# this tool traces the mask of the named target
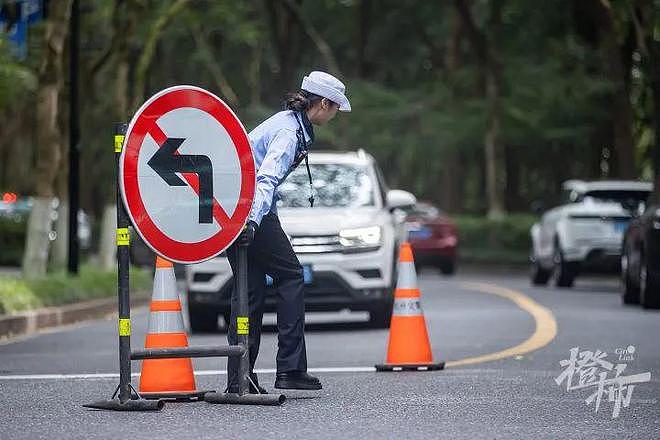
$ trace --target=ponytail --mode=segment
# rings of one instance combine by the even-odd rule
[[[299,91],[292,93],[287,94],[283,103],[284,110],[291,110],[301,112],[307,110],[315,103],[323,99],[322,97],[304,90],[299,90]]]

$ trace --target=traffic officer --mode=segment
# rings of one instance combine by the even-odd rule
[[[266,286],[266,275],[271,276],[277,295],[277,311],[278,345],[275,388],[315,390],[323,388],[317,377],[308,374],[304,333],[304,305],[303,270],[287,236],[282,229],[276,212],[277,188],[302,161],[307,159],[307,152],[314,140],[313,125],[323,125],[332,119],[338,111],[351,112],[351,106],[345,94],[345,85],[332,75],[319,71],[314,71],[304,77],[299,91],[288,95],[284,103],[285,110],[277,113],[264,121],[248,134],[257,171],[255,195],[246,226],[236,243],[229,248],[227,253],[234,275],[238,266],[237,244],[248,244],[248,264],[250,376],[251,380],[250,393],[266,392],[259,384],[253,370],[259,350]],[[230,357],[228,361],[228,392],[238,392],[239,357]],[[238,309],[238,294],[234,288],[231,303],[232,314],[228,332],[229,345],[237,344],[236,323],[236,313]],[[306,164],[311,188],[311,174]],[[313,194],[309,202],[313,207]]]

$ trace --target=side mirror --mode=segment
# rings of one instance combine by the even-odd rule
[[[390,211],[397,209],[402,209],[413,206],[417,203],[416,197],[411,193],[406,191],[400,190],[394,190],[388,191],[387,196],[387,206]]]
[[[622,208],[629,212],[632,216],[637,216],[634,214],[637,214],[640,202],[633,198],[628,198],[621,201]]]

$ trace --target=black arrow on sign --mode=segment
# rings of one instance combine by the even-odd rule
[[[194,173],[198,175],[199,179],[199,223],[212,223],[213,199],[213,173],[211,160],[207,156],[201,155],[188,155],[176,154],[178,149],[185,140],[181,138],[168,138],[147,163],[169,186],[187,186],[186,182],[176,175],[177,172],[182,173]]]

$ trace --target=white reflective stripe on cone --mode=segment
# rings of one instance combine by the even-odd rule
[[[395,299],[393,309],[393,316],[418,316],[423,314],[422,312],[421,303],[419,298],[398,298],[400,299]]]
[[[179,299],[174,271],[172,268],[157,268],[154,279],[153,293],[152,300],[162,301],[163,300],[177,300]]]
[[[400,289],[413,289],[417,288],[417,279],[414,264],[413,262],[399,262],[397,283],[396,287]]]
[[[152,334],[161,333],[181,333],[185,332],[182,315],[180,311],[151,311],[149,319],[149,327],[148,332]]]

